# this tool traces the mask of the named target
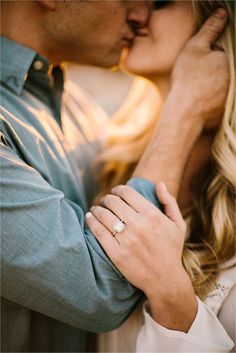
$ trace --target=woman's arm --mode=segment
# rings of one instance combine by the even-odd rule
[[[107,195],[102,200],[102,206],[93,206],[87,217],[88,225],[113,262],[127,279],[135,286],[145,293],[149,301],[153,318],[161,325],[171,329],[187,332],[193,321],[197,311],[197,303],[191,282],[183,267],[181,259],[186,230],[186,226],[175,200],[167,191],[163,183],[158,185],[158,197],[165,210],[165,215],[158,209],[136,192],[127,186],[120,186],[113,189],[113,195]],[[125,222],[127,231],[112,237],[112,226],[119,219]]]
[[[113,195],[105,196],[102,200],[103,207],[99,206],[93,207],[87,217],[87,223],[94,234],[113,262],[129,281],[145,293],[149,303],[144,305],[144,314],[145,322],[138,335],[136,352],[201,352],[230,352],[234,344],[215,314],[201,301],[195,296],[191,282],[182,265],[181,258],[185,237],[186,227],[175,199],[168,193],[163,184],[159,184],[157,194],[164,208],[165,215],[139,194],[125,185],[112,189]],[[112,228],[117,219],[124,221],[126,226],[125,230],[121,233],[112,234]],[[104,231],[106,227],[106,236]]]

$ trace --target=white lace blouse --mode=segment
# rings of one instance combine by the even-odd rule
[[[190,329],[187,333],[166,329],[153,320],[148,309],[148,303],[141,303],[125,323],[119,328],[109,333],[99,334],[99,352],[160,352],[164,353],[169,352],[175,353],[182,352],[234,352],[235,330],[235,316],[236,310],[235,306],[236,290],[236,271],[235,273],[236,258],[234,258],[222,267],[213,290],[209,293],[204,302],[197,298],[198,302],[198,311]]]

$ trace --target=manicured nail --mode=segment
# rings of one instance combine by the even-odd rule
[[[223,8],[218,8],[214,13],[215,17],[219,18],[223,18],[227,17],[228,14],[227,13],[225,9]]]
[[[87,212],[86,214],[86,218],[90,218],[92,215],[92,213],[91,212]]]
[[[167,191],[167,190],[166,186],[164,182],[161,182],[160,184],[161,188],[165,191]]]

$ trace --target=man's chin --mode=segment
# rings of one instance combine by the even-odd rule
[[[118,67],[120,60],[120,55],[114,55],[113,57],[109,57],[103,58],[104,59],[100,61],[97,65],[98,66],[104,67],[105,68],[114,70]]]
[[[110,52],[104,55],[98,56],[95,58],[91,58],[94,60],[91,60],[90,65],[92,65],[102,67],[109,69],[116,70],[119,65],[124,52],[123,49],[115,51],[111,52]]]

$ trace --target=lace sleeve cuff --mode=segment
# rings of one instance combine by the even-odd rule
[[[138,335],[136,351],[139,352],[184,352],[212,352],[216,353],[220,352],[224,353],[229,352],[233,347],[233,343],[232,341],[219,321],[212,311],[202,302],[198,298],[198,312],[192,325],[188,333],[177,331],[167,329],[154,321],[148,311],[148,305],[144,303],[144,309],[145,322]]]

